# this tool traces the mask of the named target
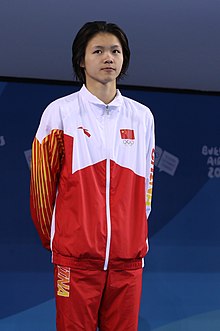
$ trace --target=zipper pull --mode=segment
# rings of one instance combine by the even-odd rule
[[[109,107],[110,106],[106,105],[106,112],[108,116],[109,114]]]

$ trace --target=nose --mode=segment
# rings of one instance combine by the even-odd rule
[[[106,53],[104,62],[107,64],[109,64],[113,63],[113,60],[112,55],[109,51],[107,52]]]
[[[109,58],[110,59],[106,59],[105,62],[105,63],[109,64],[113,63],[113,60]]]

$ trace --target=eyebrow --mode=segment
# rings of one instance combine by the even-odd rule
[[[122,48],[122,46],[118,44],[110,46],[111,49],[116,48]],[[91,47],[94,48],[99,48],[103,49],[107,47],[99,45],[95,45]]]

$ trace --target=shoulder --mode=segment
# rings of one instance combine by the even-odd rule
[[[54,122],[62,120],[66,118],[71,110],[71,109],[76,108],[76,104],[78,101],[78,95],[79,91],[57,99],[51,102],[45,109],[42,114],[42,116],[41,120],[46,121],[46,122],[51,120],[50,119]]]
[[[149,107],[133,99],[123,96],[122,95],[124,102],[125,106],[131,108],[132,108],[132,110],[137,112],[139,114],[152,120],[153,120],[153,115]]]
[[[51,102],[46,108],[44,112],[45,113],[58,110],[58,109],[67,108],[76,102],[77,102],[78,98],[79,91],[57,99]]]
[[[77,109],[76,105],[78,98],[78,92],[76,92],[69,95],[60,98],[55,100],[48,105],[42,114],[40,122],[36,135],[39,141],[42,141],[45,136],[49,135],[51,131],[55,129],[64,131],[64,124],[69,116],[69,113],[70,115],[72,109]]]

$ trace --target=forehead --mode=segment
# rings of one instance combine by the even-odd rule
[[[119,40],[115,35],[111,33],[107,33],[101,32],[102,33],[98,33],[92,37],[89,41],[87,45],[87,47],[104,46],[115,46],[122,47],[122,46]]]

